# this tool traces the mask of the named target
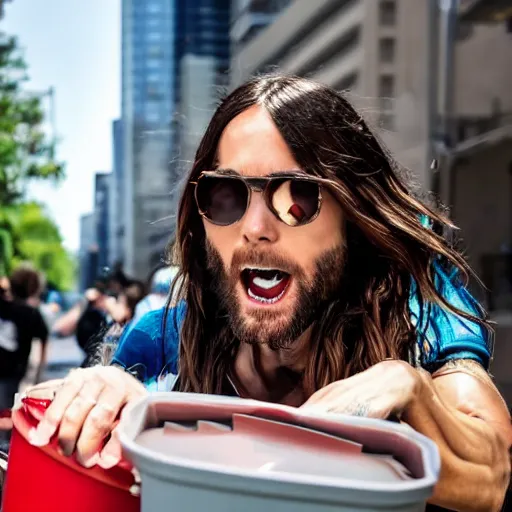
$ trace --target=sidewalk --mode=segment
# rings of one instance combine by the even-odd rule
[[[79,366],[85,358],[74,337],[66,338],[50,338],[48,350],[48,360],[46,369],[43,375],[43,381],[62,378],[66,376],[71,369]],[[33,384],[41,347],[37,341],[32,346],[27,373],[20,386],[20,391]]]

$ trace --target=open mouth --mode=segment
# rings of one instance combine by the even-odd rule
[[[287,289],[291,279],[291,275],[278,269],[256,268],[244,268],[241,274],[241,279],[248,295],[252,299],[262,304],[274,304],[281,300]]]

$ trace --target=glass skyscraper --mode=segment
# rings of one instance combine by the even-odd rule
[[[230,0],[122,0],[122,89],[123,177],[125,181],[123,202],[124,230],[124,259],[126,271],[142,278],[162,260],[162,252],[174,229],[176,205],[181,178],[193,159],[194,150],[214,107],[220,93],[228,83],[229,47]]]
[[[172,227],[170,216],[173,210],[170,198],[173,182],[170,164],[172,153],[173,138],[171,121],[175,112],[175,77],[178,69],[175,54],[175,26],[176,14],[174,0],[122,0],[122,85],[123,159],[125,185],[124,190],[124,257],[125,267],[128,272],[142,278],[161,261],[164,247]]]

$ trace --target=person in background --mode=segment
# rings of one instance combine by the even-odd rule
[[[108,317],[108,322],[102,330],[90,338],[84,349],[86,353],[86,357],[82,364],[83,369],[100,364],[104,364],[105,361],[110,360],[117,347],[119,340],[126,330],[132,325],[136,307],[144,297],[146,293],[146,287],[144,283],[140,281],[134,280],[120,293],[119,298],[109,297],[105,300],[104,307]]]
[[[157,267],[157,268],[152,274],[149,279],[149,287],[150,291],[148,295],[141,300],[136,307],[135,310],[132,324],[136,324],[146,313],[160,309],[164,307],[168,298],[172,284],[178,273],[178,267],[174,266]]]
[[[0,296],[6,299],[7,300],[11,300],[12,298],[9,280],[7,276],[3,276],[1,277],[0,278]]]
[[[4,292],[0,298],[0,409],[10,408],[13,404],[14,396],[26,372],[33,341],[38,340],[41,345],[40,357],[35,379],[36,383],[40,381],[46,364],[47,354],[48,328],[37,306],[40,301],[39,297],[43,287],[43,282],[41,274],[28,265],[23,265],[14,271],[10,278],[12,300],[7,300]]]

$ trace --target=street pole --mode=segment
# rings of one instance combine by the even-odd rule
[[[454,146],[455,110],[454,100],[455,88],[455,51],[457,28],[458,6],[458,0],[440,0],[440,8],[441,12],[439,33],[440,37],[440,103],[439,107],[440,113],[440,127],[438,139],[439,149],[442,156],[436,184],[437,190],[433,191],[438,195],[442,194],[445,205],[451,208],[450,199],[453,191],[451,189],[452,155]]]
[[[425,76],[426,80],[427,102],[426,129],[427,143],[425,159],[425,171],[427,178],[427,187],[434,192],[437,187],[436,181],[439,175],[438,170],[432,168],[432,163],[437,157],[436,143],[438,128],[438,86],[439,64],[439,39],[438,35],[439,23],[439,11],[438,0],[427,0],[427,51]]]

